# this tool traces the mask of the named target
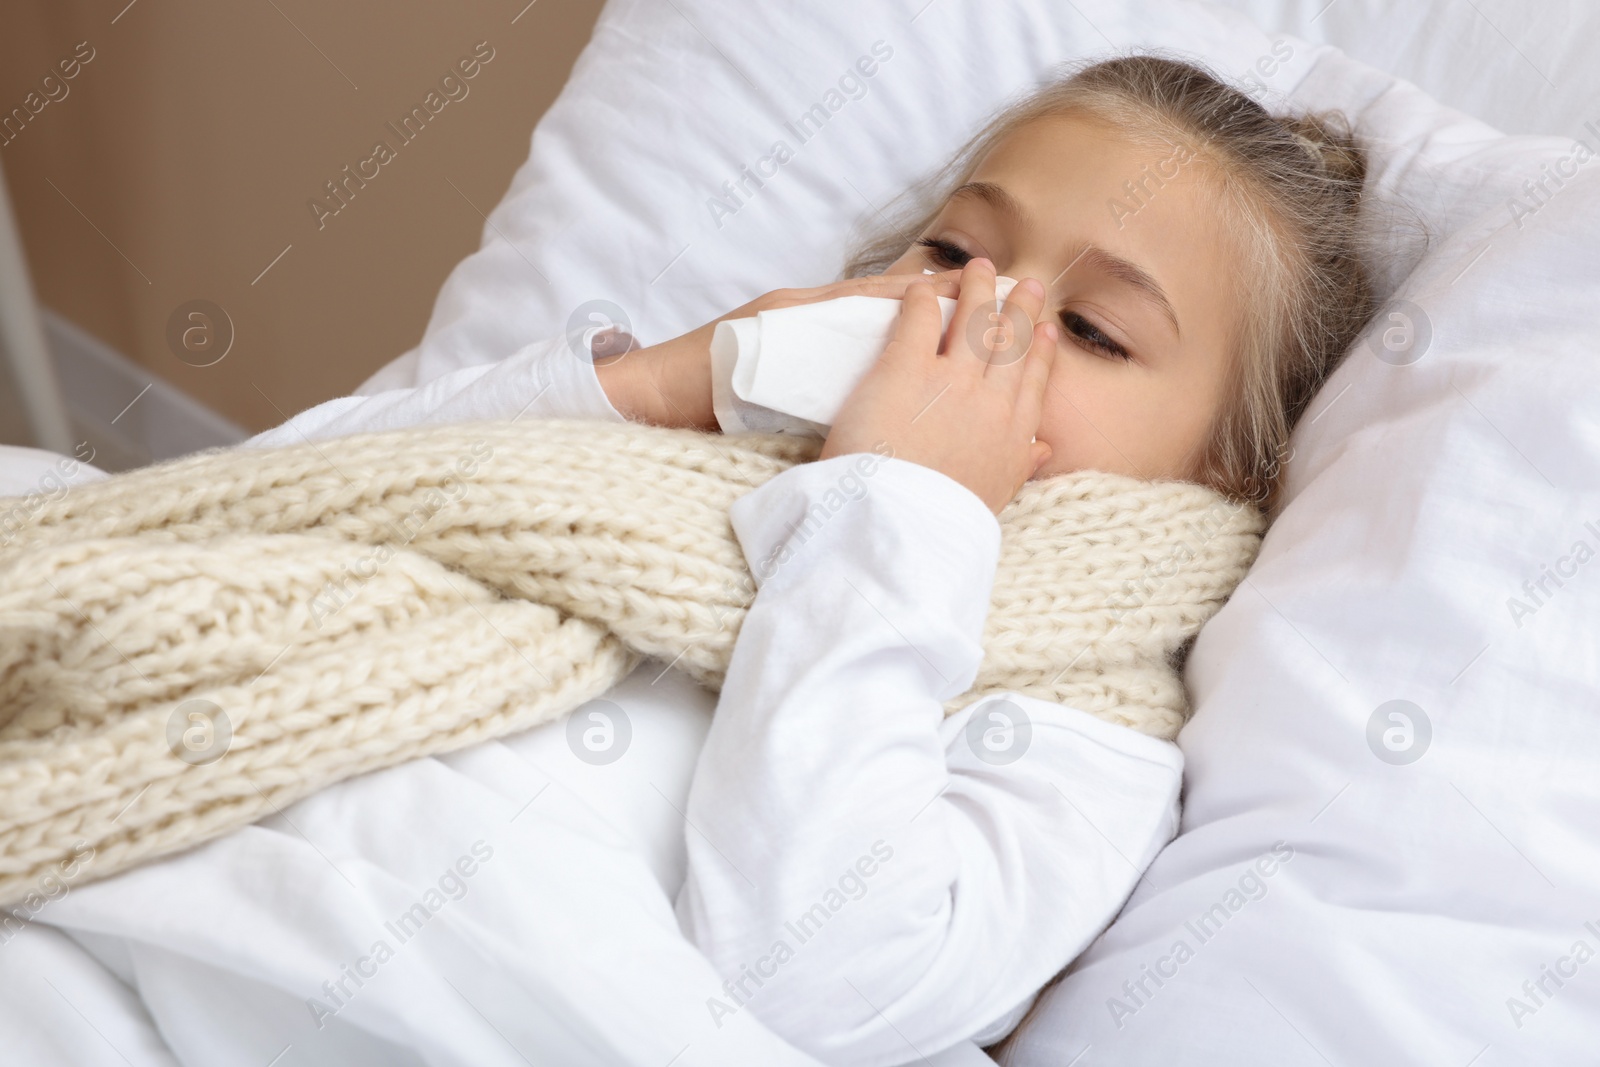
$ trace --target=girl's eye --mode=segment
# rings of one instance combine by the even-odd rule
[[[960,269],[973,257],[958,246],[944,240],[928,238],[921,238],[915,243],[927,250],[927,258],[935,265],[950,269]]]
[[[1076,337],[1080,344],[1108,358],[1131,362],[1131,356],[1123,346],[1113,340],[1082,315],[1071,311],[1062,311],[1060,317],[1066,331]],[[949,241],[924,237],[915,242],[924,249],[930,262],[946,269],[960,269],[973,258],[971,254]]]
[[[1132,361],[1129,353],[1119,344],[1111,339],[1080,314],[1069,311],[1063,311],[1060,316],[1063,326],[1085,346],[1100,353],[1108,358]]]

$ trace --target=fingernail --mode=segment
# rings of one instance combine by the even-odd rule
[[[977,257],[969,261],[971,264],[980,265],[991,270],[995,269],[993,263],[985,257]]]
[[[1026,278],[1019,284],[1018,288],[1026,292],[1031,296],[1040,297],[1044,296],[1044,289],[1042,283],[1033,278]]]
[[[1059,339],[1059,330],[1054,323],[1046,323],[1044,326],[1044,331],[1049,341],[1053,343]]]

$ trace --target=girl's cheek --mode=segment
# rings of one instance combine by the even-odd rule
[[[1045,441],[1052,447],[1052,456],[1046,465],[1052,472],[1102,466],[1117,454],[1113,448],[1107,456],[1107,438],[1115,439],[1121,435],[1120,420],[1115,416],[1116,405],[1094,373],[1094,365],[1085,361],[1102,358],[1087,353],[1067,341],[1059,351],[1046,386],[1037,438]]]

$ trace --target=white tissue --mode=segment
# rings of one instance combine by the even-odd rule
[[[723,321],[716,326],[711,344],[711,358],[714,413],[723,432],[777,432],[823,437],[849,394],[889,344],[900,307],[899,298],[849,296],[831,300],[760,312],[754,317]],[[939,297],[943,329],[948,330],[957,302],[953,298]],[[995,280],[997,310],[1016,282],[1002,275]]]

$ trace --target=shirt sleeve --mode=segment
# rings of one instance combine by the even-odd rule
[[[330,400],[244,442],[244,447],[278,447],[366,432],[376,432],[419,426],[508,418],[586,417],[625,422],[624,416],[614,408],[600,384],[592,362],[576,352],[565,335],[533,343],[500,362],[462,368],[418,386]]]
[[[1177,830],[1182,761],[1178,747],[1056,703],[1017,693],[988,698],[946,718],[941,705],[974,682],[999,550],[1000,523],[976,495],[940,472],[897,458],[860,453],[793,467],[738,500],[729,515],[759,588],[739,635],[687,803],[688,875],[676,904],[680,923],[728,981],[707,1006],[713,1016],[747,1010],[808,1053],[832,1064],[893,1064],[928,1056],[970,1037],[991,1043],[1010,1032],[1039,988],[1089,945],[1121,908],[1148,864]]]

